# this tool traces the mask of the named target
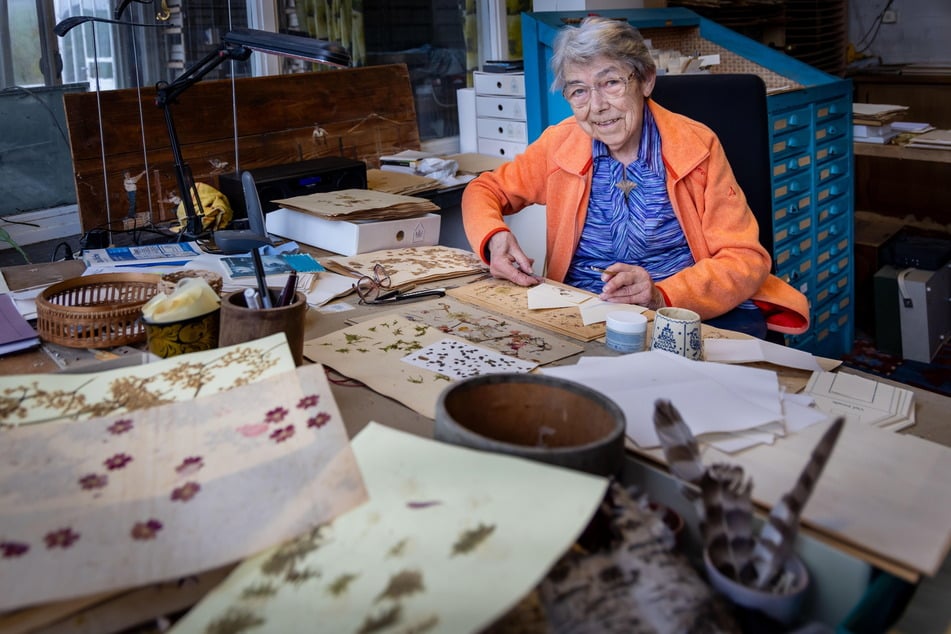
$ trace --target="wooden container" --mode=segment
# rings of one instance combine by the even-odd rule
[[[109,273],[72,278],[48,287],[36,298],[37,316],[37,330],[42,340],[69,347],[82,348],[106,348],[139,343],[146,339],[145,329],[140,319],[142,306],[157,293],[159,275],[138,273]]]
[[[625,420],[623,412],[614,401],[581,384],[555,377],[527,374],[502,373],[482,375],[460,381],[444,389],[437,402],[434,435],[437,440],[476,449],[507,454],[603,476],[617,476],[623,467]]]
[[[293,301],[287,306],[264,309],[247,308],[243,291],[236,291],[226,295],[222,300],[220,321],[219,348],[255,340],[280,332],[284,332],[297,367],[303,364],[303,345],[307,306],[306,297],[302,292],[296,292]]]

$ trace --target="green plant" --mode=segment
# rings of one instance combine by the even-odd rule
[[[1,240],[7,243],[22,255],[26,263],[30,263],[30,259],[20,246],[15,242],[6,230],[0,227],[0,240]]]

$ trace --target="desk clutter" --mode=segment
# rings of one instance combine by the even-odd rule
[[[934,574],[946,552],[951,505],[915,504],[915,513],[876,513],[898,499],[941,500],[951,471],[947,449],[894,431],[915,423],[912,392],[836,372],[836,361],[701,325],[703,361],[658,349],[621,355],[603,346],[606,317],[622,308],[547,279],[530,289],[487,277],[485,265],[471,252],[435,245],[320,257],[268,248],[243,255],[217,256],[180,247],[155,251],[91,253],[86,279],[132,270],[152,283],[151,316],[168,309],[178,323],[190,319],[174,303],[193,292],[220,308],[221,334],[240,330],[224,318],[236,300],[242,313],[269,314],[246,304],[246,291],[270,297],[278,311],[286,288],[298,293],[300,335],[288,326],[192,352],[182,351],[136,366],[98,371],[92,364],[78,374],[0,375],[0,587],[16,589],[0,597],[0,627],[99,592],[119,603],[125,590],[193,575],[222,581],[182,599],[191,610],[173,625],[176,632],[223,630],[245,623],[293,632],[318,608],[327,631],[371,629],[387,623],[405,629],[481,632],[526,599],[550,618],[573,618],[557,598],[565,589],[586,587],[585,576],[621,560],[641,571],[643,588],[680,588],[670,596],[688,614],[697,609],[726,614],[721,600],[682,554],[664,522],[603,477],[419,438],[391,428],[382,416],[348,439],[338,398],[376,398],[342,386],[356,384],[433,421],[446,388],[491,375],[521,375],[567,381],[608,399],[623,413],[627,453],[666,465],[655,420],[657,400],[671,401],[697,441],[704,463],[733,463],[756,483],[749,502],[769,508],[787,492],[836,416],[844,419],[841,437],[801,518],[802,525],[869,558],[915,574]],[[590,518],[610,507],[605,520],[644,556],[622,547],[580,551]],[[354,314],[343,327],[305,336],[303,324],[338,310]],[[613,609],[634,610],[648,620],[651,607],[616,596]],[[644,342],[653,341],[654,312],[626,307],[648,322]],[[537,433],[545,448],[563,441]],[[472,610],[452,609],[464,595]],[[579,593],[580,606],[598,598]]]

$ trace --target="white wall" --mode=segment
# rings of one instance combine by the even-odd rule
[[[951,35],[951,0],[894,0],[890,8],[897,13],[897,22],[890,24],[882,24],[877,37],[865,54],[874,57],[880,57],[883,64],[903,64],[910,63],[951,65],[951,45],[948,40]],[[849,0],[849,41],[858,48],[860,40],[875,24],[875,18],[887,4],[889,0]]]

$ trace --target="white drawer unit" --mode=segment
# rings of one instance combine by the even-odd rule
[[[494,73],[474,72],[474,87],[477,94],[482,95],[498,95],[520,97],[525,97],[525,89],[524,74],[520,73]]]
[[[484,138],[480,137],[477,142],[479,154],[485,154],[510,159],[524,151],[526,147],[526,143],[520,143]]]
[[[476,92],[476,110],[477,118],[496,118],[526,121],[525,98],[520,98],[497,96],[481,96]]]
[[[481,118],[477,120],[477,133],[478,137],[488,139],[510,141],[525,144],[527,141],[527,123],[523,121],[518,121],[501,119]]]

